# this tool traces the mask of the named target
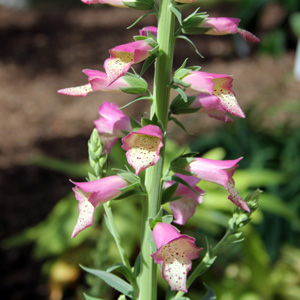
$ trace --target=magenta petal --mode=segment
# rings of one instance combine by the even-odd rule
[[[124,136],[123,131],[131,131],[131,125],[129,117],[124,114],[115,103],[105,102],[99,107],[99,113],[100,117],[94,121],[95,126],[99,133],[101,140],[103,144],[103,152],[105,151],[110,152],[111,148],[118,140],[120,137]]]
[[[255,36],[255,35],[250,32],[243,29],[238,28],[238,33],[248,42],[260,42],[260,39]]]
[[[80,232],[86,228],[92,225],[93,223],[94,214],[95,208],[88,200],[82,201],[84,202],[79,203],[79,216],[71,237],[72,238],[73,238]]]
[[[196,158],[184,168],[192,173],[197,177],[201,179],[221,185],[226,188],[229,193],[229,198],[232,202],[246,211],[250,211],[246,203],[238,193],[235,188],[234,181],[232,177],[235,170],[238,166],[237,164],[242,158],[234,160],[214,160],[202,158]]]
[[[240,19],[236,18],[228,18],[224,17],[214,18],[209,17],[205,19],[205,20],[200,26],[204,28],[211,28],[210,30],[205,33],[205,34],[212,35],[224,35],[237,33],[237,28],[240,21]]]
[[[149,50],[153,49],[148,43],[142,40],[137,41],[125,44],[119,45],[109,50],[110,54],[110,58],[106,59],[104,63],[104,67],[107,74],[107,84],[109,85],[111,84],[120,77],[126,74],[129,69],[133,63],[137,63],[143,61],[149,56]]]
[[[196,185],[201,181],[197,178],[192,176],[188,176],[180,174],[174,174],[187,182],[191,186],[195,192],[194,192],[188,187],[180,183],[179,184],[177,189],[173,196],[176,197],[180,197],[179,199],[174,201],[170,202],[170,207],[174,216],[174,220],[173,222],[180,225],[184,225],[188,220],[190,218],[194,215],[197,205],[198,204],[202,203],[203,197],[205,192]],[[165,183],[166,188],[175,182],[170,181]]]
[[[224,122],[229,122],[227,123],[233,122],[233,119],[232,119],[226,114],[228,112],[222,107],[220,98],[214,95],[209,95],[201,93],[202,94],[198,94],[193,104],[192,103],[192,107],[201,107],[201,108],[199,112],[207,113],[208,116]]]
[[[135,169],[137,175],[143,170],[157,163],[160,157],[159,153],[162,146],[162,131],[158,126],[154,125],[147,125],[135,132],[132,132],[127,136],[122,139],[123,144],[122,148],[127,151],[126,155],[128,163]]]
[[[151,34],[156,38],[157,36],[157,27],[155,26],[148,26],[146,27],[145,27],[140,30],[139,29],[139,34],[142,36],[148,36],[147,32],[148,33],[149,32]]]
[[[199,92],[204,93],[212,94],[213,92],[213,81],[208,77],[204,75],[208,73],[192,71],[188,75],[183,78],[183,81],[190,84],[190,88]]]
[[[155,263],[162,263],[162,277],[167,280],[172,290],[187,292],[186,280],[188,272],[191,270],[192,264],[191,260],[196,259],[199,255],[199,253],[202,249],[195,247],[195,239],[189,236],[180,234],[173,225],[162,223],[157,223],[153,230],[153,235],[158,251],[152,254]]]
[[[58,90],[57,92],[60,94],[66,95],[69,96],[78,96],[85,97],[88,93],[93,92],[93,90],[90,84],[85,84],[87,85],[84,85],[76,87],[72,87]]]

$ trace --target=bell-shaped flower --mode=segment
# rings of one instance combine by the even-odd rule
[[[109,85],[107,83],[107,77],[106,73],[101,71],[95,70],[86,69],[82,71],[88,76],[89,83],[81,86],[67,88],[59,90],[58,89],[58,93],[61,94],[71,96],[78,96],[85,97],[88,93],[93,92],[99,91],[106,92],[119,92],[123,91],[129,93],[144,93],[147,89],[147,84],[143,78],[132,75],[132,74],[118,78],[115,82]]]
[[[177,200],[170,202],[170,207],[172,211],[173,215],[175,219],[173,222],[183,226],[187,221],[187,220],[193,216],[196,210],[197,204],[202,203],[203,197],[205,192],[197,186],[200,180],[196,177],[179,174],[174,174],[179,177],[188,183],[193,190],[192,190],[187,186],[181,183],[180,182],[176,191],[173,196],[176,197],[181,197]],[[165,184],[165,189],[175,183],[172,181],[167,181]]]
[[[109,58],[105,60],[104,65],[105,70],[107,75],[107,85],[109,85],[116,81],[118,78],[126,74],[126,73],[130,68],[132,64],[138,63],[146,59],[150,55],[149,51],[153,49],[153,46],[149,44],[146,40],[138,40],[133,42],[117,46],[109,50],[110,54]]]
[[[131,131],[131,127],[130,118],[123,113],[116,104],[108,102],[103,102],[99,108],[99,113],[100,117],[94,122],[96,129],[97,129],[103,144],[103,153],[105,150],[108,154],[110,152],[111,148],[120,138],[124,136],[123,131]]]
[[[205,34],[210,35],[225,35],[239,33],[246,41],[251,42],[258,42],[260,41],[255,35],[250,32],[240,28],[238,26],[240,19],[236,18],[218,17],[217,18],[211,17],[207,17],[204,21],[204,22],[199,25],[199,27],[204,28],[210,28],[209,30],[205,32]]]
[[[79,216],[71,237],[73,238],[80,232],[93,224],[94,213],[96,208],[100,205],[116,197],[121,194],[121,189],[129,185],[128,183],[123,177],[116,175],[102,178],[94,181],[86,182],[72,182],[75,186],[73,190],[75,194],[75,198],[79,201]]]
[[[235,187],[235,183],[233,179],[234,170],[238,167],[237,163],[242,159],[242,157],[235,160],[215,160],[203,158],[195,158],[188,164],[183,168],[192,173],[196,177],[203,180],[221,185],[227,190],[229,194],[228,199],[230,199],[234,204],[248,212],[250,212],[250,210],[246,203],[243,199],[238,193]]]
[[[245,116],[236,99],[235,94],[231,88],[233,79],[231,75],[209,73],[200,71],[189,71],[186,76],[181,79],[184,82],[190,84],[190,88],[200,93],[202,93],[215,96],[219,99],[218,104],[222,112],[227,112],[235,116],[239,117],[244,118]]]
[[[155,37],[156,39],[157,37],[157,32],[158,30],[156,26],[146,26],[148,27],[143,27],[143,28],[139,30],[139,34],[142,36],[148,36],[148,32],[149,33]]]
[[[142,171],[151,166],[156,164],[160,157],[160,150],[163,145],[162,140],[163,135],[162,131],[158,126],[154,125],[147,125],[136,131],[131,133],[122,139],[123,144],[122,148],[127,151],[126,155],[128,163],[133,167],[137,175]]]
[[[221,101],[219,97],[212,95],[201,93],[196,96],[195,100],[190,107],[194,108],[199,107],[201,107],[199,111],[199,112],[206,113],[209,117],[225,122],[230,123],[234,120],[227,115],[228,111],[221,105]]]
[[[176,228],[170,224],[164,223],[157,223],[153,230],[153,238],[158,249],[158,251],[150,255],[154,258],[154,262],[158,264],[162,263],[162,277],[167,281],[170,286],[171,290],[187,292],[187,288],[186,281],[188,272],[192,269],[192,264],[191,260],[198,259],[199,253],[202,249],[195,246],[195,239],[187,235],[180,234]]]

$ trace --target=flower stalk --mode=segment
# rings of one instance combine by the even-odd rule
[[[155,69],[153,93],[153,102],[151,108],[151,117],[156,115],[165,132],[167,127],[169,105],[170,87],[173,61],[174,43],[174,30],[175,18],[170,8],[170,0],[161,0],[158,21],[158,31],[157,36],[159,47],[161,54],[157,59],[155,65]],[[156,266],[151,255],[153,251],[148,240],[150,230],[146,223],[144,229],[141,252],[142,258],[142,264],[140,282],[140,291],[139,300],[155,300],[157,297],[156,285],[157,287],[157,275]],[[161,157],[157,164],[146,170],[145,185],[148,195],[147,203],[144,203],[143,220],[146,220],[151,217],[155,217],[160,208],[162,189],[162,182],[161,182],[164,158],[164,147],[160,151]],[[163,142],[165,147],[165,138]]]

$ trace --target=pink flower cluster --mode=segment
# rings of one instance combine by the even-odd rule
[[[160,158],[160,152],[163,146],[164,134],[162,128],[157,125],[150,124],[133,131],[130,118],[114,103],[104,102],[99,108],[99,117],[94,123],[99,133],[103,147],[103,152],[109,153],[112,147],[118,140],[122,138],[122,147],[126,152],[126,156],[128,163],[138,175],[144,170],[156,164]],[[233,175],[241,158],[233,160],[214,160],[197,157],[190,160],[181,170],[191,175],[174,174],[180,181],[165,181],[165,189],[177,183],[177,188],[174,194],[175,201],[170,202],[170,207],[174,216],[174,222],[182,226],[194,215],[197,205],[203,201],[204,191],[198,187],[198,183],[202,180],[214,183],[224,187],[228,193],[228,200],[249,213],[249,207],[236,190]],[[155,45],[146,38],[142,38],[133,42],[116,46],[109,50],[110,57],[105,60],[103,67],[105,71],[84,69],[84,73],[88,78],[88,83],[81,86],[67,88],[59,90],[60,94],[85,97],[89,93],[98,91],[107,92],[116,92],[132,87],[132,81],[125,76],[131,66],[148,58]],[[157,223],[152,231],[157,250],[152,256],[156,263],[162,263],[162,275],[168,282],[172,290],[187,292],[186,277],[191,268],[191,260],[196,259],[201,249],[196,247],[194,238],[180,233],[172,225],[164,223]],[[227,122],[234,121],[228,114],[238,117],[245,118],[244,114],[236,99],[235,94],[232,89],[232,76],[224,74],[216,74],[190,70],[178,78],[190,89],[197,92],[195,99],[191,105],[192,108],[198,108],[209,116]],[[73,237],[86,228],[92,225],[96,207],[120,195],[122,189],[127,187],[130,183],[123,177],[115,175],[88,182],[72,182],[75,186],[73,190],[79,206],[79,216],[71,237]],[[239,19],[229,18],[206,18],[198,27],[209,29],[204,34],[219,35],[239,33],[245,40],[257,42],[257,38],[249,32],[238,28]],[[135,1],[107,0],[81,0],[87,4],[108,4],[123,7],[127,7],[126,3]],[[157,38],[157,27],[149,26],[140,30],[140,37]],[[194,2],[194,0],[177,0],[177,2],[184,3]],[[187,184],[178,183],[182,180]]]

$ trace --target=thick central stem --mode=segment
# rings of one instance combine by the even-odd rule
[[[165,132],[167,128],[169,103],[171,75],[172,73],[174,42],[174,27],[175,19],[173,14],[170,9],[170,0],[161,0],[158,21],[158,38],[159,48],[162,53],[156,60],[155,69],[153,95],[154,100],[151,109],[151,116],[156,115],[163,125]],[[142,243],[142,265],[140,281],[140,291],[139,300],[156,300],[157,296],[157,277],[156,279],[157,270],[152,257],[149,255],[153,252],[148,238],[150,231],[148,227],[148,218],[156,216],[160,208],[161,200],[162,185],[161,181],[163,168],[164,156],[164,146],[161,150],[161,158],[155,166],[151,167],[146,170],[145,184],[148,195],[148,201],[145,201],[143,224],[144,228]],[[164,137],[164,145],[166,141]]]

